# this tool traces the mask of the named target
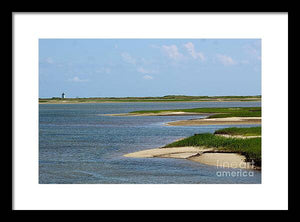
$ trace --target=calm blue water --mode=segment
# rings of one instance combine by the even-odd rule
[[[105,116],[100,114],[125,113],[138,110],[149,110],[172,109],[206,107],[228,107],[261,106],[261,102],[223,102],[179,103],[109,103],[87,104],[39,104],[39,184],[74,184],[78,183],[90,184],[94,183],[101,184],[118,184],[122,183],[151,184],[164,184],[173,183],[177,184],[192,183],[261,183],[261,172],[246,170],[248,176],[219,176],[220,169],[192,161],[167,158],[129,158],[123,157],[124,154],[146,149],[160,147],[180,138],[190,136],[196,133],[213,132],[218,129],[230,126],[165,126],[164,123],[178,120],[195,118],[195,116],[163,116],[133,117]],[[225,171],[241,171],[235,169]]]

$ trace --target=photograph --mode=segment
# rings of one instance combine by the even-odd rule
[[[13,131],[12,162],[12,210],[88,211],[133,210],[194,211],[289,210],[290,165],[288,143],[288,107],[289,33],[288,12],[260,13],[208,12],[57,12],[13,12],[12,17]]]
[[[261,39],[253,38],[110,38],[103,39],[66,38],[40,38],[38,42],[39,114],[39,137],[38,163],[39,184],[262,184],[262,116],[261,101],[263,97],[261,88]]]

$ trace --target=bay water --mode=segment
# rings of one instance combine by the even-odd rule
[[[218,129],[229,127],[247,127],[255,125],[181,126],[166,126],[166,122],[189,119],[200,118],[202,116],[142,116],[138,117],[130,116],[107,116],[102,114],[128,113],[132,111],[145,110],[180,109],[207,107],[252,107],[261,106],[261,102],[144,102],[122,103],[93,103],[71,104],[39,104],[39,184],[46,184],[196,184],[200,183],[211,184],[243,183],[248,184],[261,183],[261,172],[254,170],[226,169],[226,173],[220,174],[220,168],[182,159],[162,158],[130,158],[122,156],[125,154],[146,149],[161,147],[180,138],[191,136],[197,133],[213,132]]]

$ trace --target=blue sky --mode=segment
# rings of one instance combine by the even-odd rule
[[[61,97],[61,92],[65,92],[67,97],[110,97],[143,96],[186,95],[206,95],[210,96],[225,95],[261,95],[261,39],[256,39],[39,39],[39,98]]]

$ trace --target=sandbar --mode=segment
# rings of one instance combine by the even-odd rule
[[[164,112],[154,113],[148,112],[150,113],[128,113],[110,114],[102,114],[100,115],[111,116],[184,116],[199,115],[203,116],[207,114],[202,113],[190,112],[181,112],[177,111],[179,112]]]
[[[203,125],[229,125],[256,124],[261,124],[261,117],[228,117],[224,118],[205,118],[199,119],[183,120],[171,122],[166,123],[165,125],[174,126],[184,126]]]
[[[236,153],[223,151],[217,151],[213,148],[199,147],[175,147],[173,148],[159,148],[149,149],[127,154],[123,155],[126,157],[137,158],[170,158],[185,159],[197,162],[204,164],[209,165],[225,168],[234,168],[251,169],[255,168],[249,163],[245,162],[246,158],[242,155]]]

